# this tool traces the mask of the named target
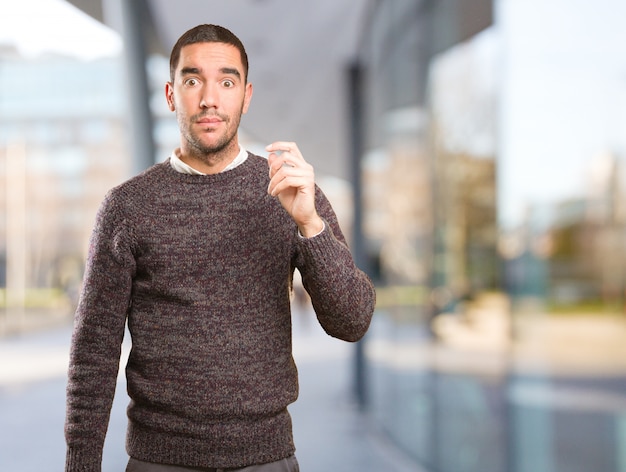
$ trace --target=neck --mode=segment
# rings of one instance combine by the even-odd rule
[[[234,139],[231,144],[225,148],[215,152],[209,153],[202,153],[198,151],[194,152],[187,149],[186,151],[181,145],[179,158],[188,165],[200,172],[207,174],[215,174],[219,173],[229,165],[237,156],[240,150],[238,142]]]

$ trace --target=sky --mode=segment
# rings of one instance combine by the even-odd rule
[[[500,157],[499,208],[504,226],[520,224],[528,204],[546,206],[570,198],[583,197],[589,193],[594,163],[600,155],[611,153],[626,160],[626,32],[622,22],[626,15],[626,1],[618,0],[500,0],[497,16],[498,28],[501,32],[501,108],[499,140],[502,146]]]
[[[122,49],[122,42],[117,34],[63,0],[0,0],[0,47],[14,46],[19,53],[27,57],[35,57],[48,53],[61,54],[85,60],[90,60],[119,54]]]

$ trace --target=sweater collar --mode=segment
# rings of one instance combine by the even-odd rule
[[[207,175],[190,166],[181,160],[180,155],[180,148],[176,148],[172,153],[170,157],[170,164],[173,169],[180,173],[194,175]],[[234,169],[241,164],[247,159],[248,155],[247,151],[239,144],[239,153],[228,166],[225,167],[220,173]]]

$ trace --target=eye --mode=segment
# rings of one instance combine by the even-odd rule
[[[224,87],[229,88],[234,87],[235,85],[234,81],[230,79],[227,79],[223,81],[223,83]]]
[[[200,82],[195,78],[189,78],[184,81],[184,85],[190,87],[194,87]]]

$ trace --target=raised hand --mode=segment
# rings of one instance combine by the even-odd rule
[[[323,230],[324,225],[315,208],[315,179],[313,167],[306,161],[295,143],[279,141],[266,146],[266,150],[270,153],[268,158],[270,182],[268,188],[268,193],[278,198],[280,202],[296,223],[303,237],[311,237]]]

